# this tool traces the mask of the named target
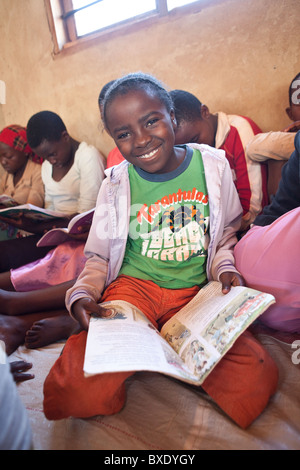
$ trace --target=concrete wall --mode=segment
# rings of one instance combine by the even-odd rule
[[[300,0],[211,0],[211,6],[205,7],[199,12],[169,19],[161,19],[143,29],[137,28],[123,34],[107,37],[55,57],[44,2],[40,0],[1,0],[0,5],[0,80],[5,80],[7,93],[6,104],[0,106],[0,128],[13,123],[25,125],[32,114],[44,109],[55,111],[63,118],[71,135],[81,140],[85,140],[97,146],[106,157],[114,142],[103,131],[98,113],[97,100],[100,89],[108,81],[126,73],[140,70],[155,75],[170,88],[181,88],[192,92],[214,112],[220,110],[230,113],[239,113],[251,117],[264,131],[281,129],[290,123],[284,111],[288,104],[288,86],[300,68],[299,51],[299,28]]]

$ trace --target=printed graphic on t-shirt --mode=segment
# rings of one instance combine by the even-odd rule
[[[201,153],[187,148],[186,159],[176,171],[162,175],[152,175],[140,173],[137,168],[129,167],[131,203],[129,234],[122,266],[119,273],[141,279],[151,280],[161,287],[172,289],[187,288],[196,285],[204,285],[207,281],[206,265],[209,242],[209,203],[205,175]]]
[[[185,261],[196,256],[206,256],[208,244],[208,224],[209,218],[204,215],[208,202],[208,196],[194,187],[192,191],[182,191],[180,188],[177,193],[165,196],[150,206],[144,204],[138,212],[136,219],[132,219],[131,222],[137,229],[142,240],[141,247],[141,254],[149,258],[158,259],[164,261]]]

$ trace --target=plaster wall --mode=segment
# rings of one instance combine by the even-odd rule
[[[299,28],[300,0],[211,0],[211,6],[204,7],[200,12],[187,14],[170,19],[163,18],[144,28],[132,29],[123,34],[106,37],[54,57],[52,39],[43,0],[1,0],[0,7],[0,79],[6,82],[6,104],[0,105],[0,128],[13,123],[25,125],[32,114],[44,109],[49,109],[61,115],[71,135],[80,140],[85,140],[97,146],[105,156],[114,145],[103,129],[100,120],[97,103],[99,91],[106,82],[126,73],[140,70],[154,75],[161,80],[170,88],[182,88],[193,93],[214,112],[221,111],[246,115],[252,118],[264,131],[281,129],[290,123],[284,109],[288,106],[288,87],[292,79],[300,70],[299,47]]]

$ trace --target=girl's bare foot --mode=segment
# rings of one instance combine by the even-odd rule
[[[45,318],[35,322],[26,333],[25,338],[25,346],[30,349],[34,349],[48,345],[52,343],[66,339],[73,333],[75,328],[77,327],[77,323],[68,315],[63,315],[50,318]]]
[[[25,317],[17,317],[4,315],[0,315],[0,339],[5,343],[6,349],[6,353],[8,356],[14,352],[20,345],[24,344],[25,334],[27,330],[32,325],[33,319],[31,314]]]

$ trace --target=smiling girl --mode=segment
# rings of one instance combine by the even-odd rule
[[[69,311],[83,328],[82,332],[69,338],[61,355],[52,368],[44,384],[44,411],[47,419],[61,419],[69,416],[84,417],[117,413],[125,404],[125,381],[133,372],[102,374],[86,378],[83,372],[83,361],[90,313],[105,317],[108,313],[97,302],[121,300],[131,303],[143,312],[156,328],[160,329],[162,325],[193,298],[202,286],[212,279],[221,281],[224,295],[235,285],[244,284],[234,265],[233,250],[242,210],[231,176],[229,165],[221,152],[206,146],[175,146],[174,130],[176,125],[171,99],[164,87],[153,77],[143,74],[132,74],[115,81],[105,95],[103,106],[104,124],[126,161],[109,170],[99,192],[95,214],[85,249],[88,260],[74,287],[67,292],[66,304]],[[277,384],[277,368],[270,356],[249,333],[244,332],[203,383],[202,387],[234,421],[243,427],[247,427],[265,407]]]

